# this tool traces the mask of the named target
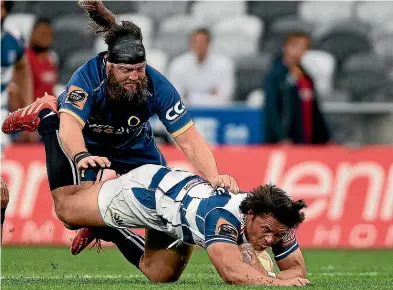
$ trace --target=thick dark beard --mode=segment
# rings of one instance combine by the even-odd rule
[[[130,91],[123,87],[116,79],[112,71],[109,71],[108,74],[107,90],[110,99],[117,101],[126,101],[138,105],[145,103],[150,95],[148,91],[148,79],[147,75],[142,81],[136,83],[136,91]]]

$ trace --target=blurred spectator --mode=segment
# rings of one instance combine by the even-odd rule
[[[265,96],[264,125],[265,123],[265,143],[321,144],[329,142],[330,136],[326,123],[318,105],[318,101],[312,79],[300,64],[301,58],[309,48],[311,40],[307,34],[300,32],[294,32],[289,34],[283,46],[282,51],[274,61],[265,76],[264,84]]]
[[[2,122],[8,114],[8,111],[13,111],[19,108],[23,107],[32,102],[32,75],[29,63],[27,57],[25,56],[24,41],[21,35],[21,33],[12,27],[5,29],[4,22],[13,5],[13,1],[1,1],[1,116],[0,121]],[[3,148],[10,140],[9,136],[7,136],[1,133],[0,139],[1,149],[2,153]],[[23,133],[19,134],[19,138],[28,141],[35,139],[32,135],[24,131]]]
[[[53,51],[50,50],[53,39],[53,33],[50,20],[42,18],[36,21],[33,27],[29,46],[27,50],[27,53],[33,74],[34,99],[44,96],[45,92],[51,95],[54,95],[54,88],[58,79],[58,69],[56,57]]]
[[[209,49],[211,37],[210,32],[206,29],[196,29],[191,36],[190,47],[191,51],[180,56],[174,59],[169,67],[169,78],[184,100],[188,105],[203,106],[219,106],[226,105],[231,103],[235,85],[235,80],[234,63],[229,59],[223,56],[212,53]]]

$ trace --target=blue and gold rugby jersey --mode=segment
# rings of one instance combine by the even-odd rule
[[[150,117],[157,114],[169,133],[175,138],[193,125],[191,118],[178,93],[171,83],[161,74],[149,65],[145,68],[148,79],[148,101],[139,107],[125,101],[113,101],[108,98],[106,89],[107,79],[105,68],[106,63],[105,52],[102,52],[88,61],[74,73],[66,87],[66,91],[59,97],[59,103],[60,111],[71,115],[77,119],[83,127],[83,134],[88,150],[94,154],[100,154],[121,162],[143,164],[150,163],[165,164],[165,160],[155,145],[151,126],[148,121]]]

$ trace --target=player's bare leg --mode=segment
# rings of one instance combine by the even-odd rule
[[[72,224],[67,223],[64,215],[70,209],[70,205],[65,203],[67,195],[79,193],[74,199],[79,200],[82,205],[86,202],[78,197],[82,194],[78,190],[88,187],[92,184],[84,181],[80,186],[80,180],[78,170],[72,161],[63,151],[61,142],[58,136],[60,120],[57,114],[57,99],[51,96],[47,95],[32,104],[13,113],[8,116],[3,124],[2,129],[4,133],[9,134],[20,131],[38,131],[42,137],[45,145],[46,161],[49,184],[53,196],[56,212],[63,222],[66,228],[73,229],[79,228],[82,226],[88,226],[103,225],[95,222],[98,220],[91,220],[90,223],[84,223],[80,220],[74,220]],[[120,230],[116,233],[108,228],[108,230],[102,238],[115,243],[121,251],[124,256],[132,263],[138,267],[140,258],[143,254],[144,242],[144,238],[126,230]],[[75,252],[78,253],[82,250],[93,240],[98,237],[88,229],[79,232],[89,234],[86,239],[79,239],[79,249]],[[134,245],[133,240],[137,242]],[[77,238],[81,235],[78,233]],[[78,242],[78,240],[73,241]]]
[[[161,232],[151,229],[147,229],[146,232],[145,252],[140,261],[139,266],[140,270],[144,273],[147,278],[153,282],[161,283],[176,282],[180,277],[191,257],[193,246],[184,244],[176,245],[168,249],[167,248],[177,240]]]
[[[9,201],[9,191],[6,182],[2,179],[4,178],[0,177],[0,181],[1,197],[1,227],[0,238],[2,242],[3,224],[4,222],[6,209],[8,205]]]
[[[55,211],[59,219],[64,223],[72,227],[90,226],[95,227],[107,227],[102,218],[97,203],[98,193],[103,183],[102,182],[92,185],[72,185],[58,188],[52,191],[55,207]]]
[[[143,255],[139,255],[137,262],[139,263],[139,268],[146,277],[153,282],[162,283],[174,282],[179,279],[187,264],[191,256],[193,247],[185,244],[173,245],[176,240],[164,233],[151,229],[146,229],[146,241]],[[58,208],[56,212],[61,220],[66,223],[73,226],[81,226],[104,227],[106,226],[102,218],[99,207],[97,202],[99,193],[103,183],[101,182],[83,190],[80,186],[71,186],[59,188],[53,192],[53,196],[60,199],[58,203],[66,206]],[[99,229],[95,228],[99,235]],[[112,229],[111,230],[118,232],[118,230]]]

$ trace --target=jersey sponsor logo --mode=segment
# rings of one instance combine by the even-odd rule
[[[138,132],[138,128],[128,127],[114,127],[109,125],[95,124],[89,124],[88,127],[91,130],[96,133],[117,134],[115,135],[134,134],[139,134],[137,133],[141,131],[139,130]]]
[[[189,190],[192,188],[200,184],[205,184],[206,182],[205,180],[199,179],[195,179],[190,181],[184,186],[184,190],[190,191]]]
[[[215,233],[216,235],[227,236],[236,240],[238,239],[238,232],[235,226],[223,218],[220,218],[217,223],[216,227],[216,231]]]
[[[173,107],[169,108],[167,112],[166,113],[166,119],[170,121],[176,120],[177,119],[185,113],[186,109],[184,105],[180,99]]]
[[[76,86],[72,85],[71,85],[68,91],[67,97],[65,103],[69,103],[73,105],[76,108],[82,111],[87,100],[88,94],[82,89]]]
[[[290,230],[282,239],[282,246],[285,247],[286,247],[294,243],[296,239],[296,229],[290,229]]]

